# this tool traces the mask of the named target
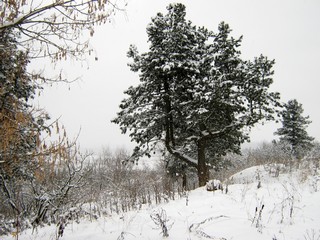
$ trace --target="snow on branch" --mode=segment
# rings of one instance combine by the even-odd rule
[[[178,155],[182,158],[183,158],[188,162],[192,164],[197,165],[198,163],[198,161],[193,158],[190,157],[186,155],[182,152],[177,150],[174,150],[172,151],[174,155]]]
[[[201,139],[206,139],[206,138],[208,139],[216,137],[222,134],[231,129],[239,126],[243,124],[241,123],[235,123],[231,124],[227,126],[226,126],[220,130],[213,131],[211,130],[206,129],[206,130],[201,131],[201,135],[202,135]]]

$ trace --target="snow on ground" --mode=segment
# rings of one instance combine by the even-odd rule
[[[114,215],[96,220],[83,220],[79,224],[72,222],[68,224],[61,239],[70,240],[89,240],[112,239],[118,240],[145,239],[164,239],[160,225],[155,223],[150,216],[156,219],[159,215],[167,227],[169,236],[165,239],[184,240],[202,239],[253,240],[297,240],[301,239],[310,240],[320,239],[320,188],[314,177],[310,177],[302,172],[296,172],[289,174],[281,174],[276,178],[269,174],[270,170],[263,166],[258,166],[247,169],[233,176],[230,180],[227,194],[220,191],[209,192],[202,188],[189,192],[186,197],[156,206],[145,206],[143,210],[129,212],[119,215]],[[32,235],[32,230],[28,230],[19,235],[20,240],[56,239],[57,231],[56,226],[47,226],[37,229]],[[15,239],[11,235],[0,239],[4,240]]]

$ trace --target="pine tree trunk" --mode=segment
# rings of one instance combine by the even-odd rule
[[[182,187],[184,191],[187,191],[187,177],[185,172],[183,172],[182,177]]]
[[[166,118],[165,120],[166,136],[166,140],[167,144],[172,144],[173,147],[175,144],[174,137],[174,133],[173,120],[171,103],[170,96],[170,88],[169,84],[167,80],[164,80],[164,85],[165,97],[164,95],[165,107]]]
[[[205,153],[205,141],[199,141],[198,144],[198,171],[199,187],[204,186],[205,186],[207,182],[209,179],[209,173],[208,168],[206,164]]]

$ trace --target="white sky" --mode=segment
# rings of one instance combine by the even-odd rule
[[[189,0],[181,1],[187,8],[187,19],[191,20],[195,25],[204,26],[210,30],[216,31],[218,24],[222,21],[227,22],[233,30],[232,34],[235,38],[244,35],[241,51],[244,59],[252,59],[262,53],[270,58],[276,60],[273,90],[281,92],[282,102],[295,98],[302,104],[305,112],[313,122],[308,129],[309,134],[320,140],[320,112],[318,108],[320,98],[319,94],[320,48],[320,0],[240,0]],[[166,13],[166,6],[173,1],[161,0],[128,0],[128,5],[125,13],[119,12],[114,18],[113,22],[99,28],[91,41],[99,60],[94,62],[94,57],[90,56],[88,61],[89,69],[86,62],[83,68],[73,63],[64,64],[64,71],[70,79],[81,75],[82,80],[72,84],[70,88],[63,84],[46,89],[39,100],[40,105],[45,107],[53,119],[61,116],[60,120],[66,127],[70,138],[75,137],[81,128],[79,139],[81,149],[99,150],[103,147],[115,148],[124,147],[130,150],[134,145],[127,136],[121,134],[118,126],[110,122],[116,115],[121,100],[126,97],[123,93],[130,85],[138,84],[138,74],[129,71],[127,64],[130,60],[125,56],[130,44],[136,44],[141,53],[148,50],[146,27],[153,17],[158,12]],[[275,138],[272,133],[281,125],[268,124],[254,129],[251,135],[252,142],[269,141]]]

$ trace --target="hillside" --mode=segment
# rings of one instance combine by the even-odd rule
[[[320,201],[319,176],[310,176],[302,171],[290,173],[280,173],[279,177],[274,177],[272,171],[263,166],[257,166],[245,170],[232,176],[229,180],[228,193],[219,191],[209,192],[202,187],[190,192],[183,198],[160,205],[149,207],[145,206],[141,210],[129,212],[122,215],[114,215],[94,220],[82,220],[79,224],[71,221],[65,229],[62,239],[70,240],[131,239],[164,239],[160,225],[162,221],[169,231],[166,239],[183,240],[191,239],[264,240],[293,240],[297,239],[315,240],[320,238],[320,210],[319,205]],[[19,236],[19,240],[42,239],[56,239],[57,231],[56,225],[39,228],[32,234],[32,230],[27,230]],[[6,236],[3,240],[15,239],[13,236]],[[157,226],[157,220],[161,220]]]

